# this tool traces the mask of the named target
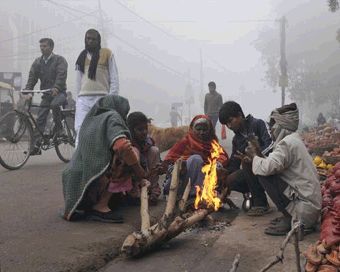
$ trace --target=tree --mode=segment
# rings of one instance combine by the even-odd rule
[[[328,0],[328,4],[330,11],[334,12],[338,10],[339,8],[339,1],[337,0]]]

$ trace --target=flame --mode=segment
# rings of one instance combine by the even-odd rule
[[[216,211],[222,206],[222,202],[220,198],[217,197],[216,189],[217,185],[217,179],[216,162],[219,157],[220,153],[223,153],[223,149],[215,139],[212,143],[212,148],[210,153],[210,157],[208,159],[208,164],[204,165],[201,172],[205,173],[205,178],[203,183],[203,187],[201,190],[199,186],[196,186],[196,191],[195,208],[198,209],[200,203],[203,202],[208,208],[212,208]]]

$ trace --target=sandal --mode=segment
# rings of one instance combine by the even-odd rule
[[[272,225],[275,225],[282,221],[283,217],[283,216],[279,217],[278,217],[270,221],[271,226]]]
[[[291,229],[291,221],[287,219],[283,218],[280,222],[275,225],[272,225],[265,229],[265,233],[269,235],[279,236],[283,236],[287,234]]]
[[[265,207],[261,206],[255,206],[251,208],[247,213],[248,216],[261,216],[265,214],[270,213],[270,207],[268,206]]]

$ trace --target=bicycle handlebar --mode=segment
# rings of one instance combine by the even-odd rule
[[[43,90],[20,90],[19,92],[23,94],[28,93],[43,93],[52,92],[52,89],[47,89]]]

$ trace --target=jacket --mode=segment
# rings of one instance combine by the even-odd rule
[[[48,60],[47,65],[44,60],[43,56],[36,58],[31,67],[29,74],[29,78],[25,89],[29,90],[33,90],[39,79],[41,83],[39,88],[42,90],[56,88],[58,92],[66,92],[67,86],[66,88],[67,70],[68,66],[67,62],[65,58],[59,55],[54,55]]]
[[[240,169],[241,161],[235,158],[235,154],[239,151],[242,153],[245,153],[245,150],[248,145],[248,135],[250,134],[255,136],[258,141],[263,155],[267,156],[273,149],[274,143],[271,137],[269,127],[267,123],[261,119],[254,118],[252,115],[248,115],[244,121],[246,132],[245,134],[241,132],[236,132],[233,138],[232,143],[232,153],[229,161],[227,165],[227,172],[232,173],[237,170]]]

